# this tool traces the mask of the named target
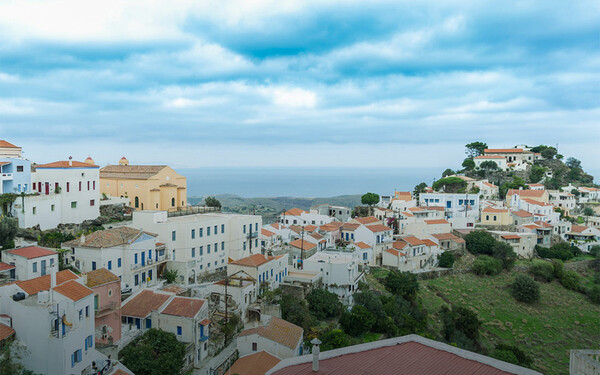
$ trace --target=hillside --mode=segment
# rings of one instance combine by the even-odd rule
[[[325,198],[280,197],[248,198],[240,197],[236,195],[225,194],[214,196],[220,201],[224,211],[238,213],[254,213],[262,215],[264,223],[269,223],[274,221],[276,216],[280,214],[282,211],[297,207],[305,210],[309,210],[311,206],[328,203],[328,204],[346,206],[352,208],[360,204],[361,195],[347,195]],[[193,205],[201,203],[205,197],[189,197],[188,202]]]

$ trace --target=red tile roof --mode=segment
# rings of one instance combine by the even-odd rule
[[[51,286],[51,275],[47,275],[28,280],[21,281],[17,281],[16,284],[18,286],[29,295],[34,295],[43,290],[49,290]],[[78,277],[76,274],[69,270],[64,270],[56,273],[56,280],[57,286],[67,281],[77,279]]]
[[[392,229],[384,225],[380,224],[374,224],[366,227],[373,232],[377,233],[379,232],[392,231]]]
[[[519,211],[513,211],[512,214],[519,217],[529,217],[533,216],[532,214],[526,211],[522,210],[517,210]]]
[[[310,250],[316,247],[317,245],[306,240],[302,241],[300,238],[289,243],[289,245],[299,249],[306,250],[304,251]]]
[[[146,234],[153,237],[157,237],[157,234],[152,233],[129,227],[124,226],[122,227],[112,228],[104,230],[99,230],[84,236],[84,243],[81,242],[81,237],[64,243],[63,246],[68,247],[86,247],[101,248],[112,247],[131,243],[137,239],[143,234]]]
[[[386,249],[385,251],[397,257],[399,255],[399,251],[394,249]]]
[[[15,265],[11,265],[3,262],[0,262],[0,272],[5,271],[16,268],[16,266]]]
[[[154,310],[156,310],[166,302],[172,295],[168,294],[156,293],[150,290],[143,290],[132,299],[129,300],[121,309],[121,315],[142,318],[146,317]]]
[[[91,288],[98,286],[104,285],[109,283],[118,282],[120,283],[120,279],[116,275],[104,268],[100,268],[86,273],[87,278],[86,285]]]
[[[18,248],[6,251],[6,252],[20,256],[30,259],[46,256],[54,255],[58,254],[57,252],[49,249],[36,246],[27,246],[29,247]]]
[[[394,200],[409,201],[413,200],[412,199],[412,197],[411,192],[400,192],[396,191],[394,196]]]
[[[285,216],[301,216],[302,213],[308,213],[308,212],[298,208],[292,208],[284,213]]]
[[[0,148],[20,148],[9,142],[4,140],[0,140]]]
[[[342,231],[343,230],[349,231],[353,231],[360,227],[361,224],[345,223],[341,226]]]
[[[241,337],[247,335],[256,334],[290,348],[295,349],[302,339],[303,334],[303,330],[302,328],[282,319],[272,316],[267,325],[242,331],[239,336]]]
[[[0,342],[1,342],[7,339],[13,335],[15,334],[15,330],[12,328],[4,324],[0,323]]]
[[[510,189],[507,193],[507,197],[511,196],[516,194],[522,197],[532,197],[541,198],[544,194],[547,191],[543,190],[534,190],[526,189],[522,190],[516,189]]]
[[[522,153],[525,151],[522,149],[513,148],[511,149],[486,149],[485,148],[484,153]]]
[[[370,216],[366,217],[358,217],[353,220],[361,224],[368,224],[380,222],[380,220],[373,216]]]
[[[407,246],[408,244],[407,242],[401,241],[395,241],[392,243],[392,247],[395,249],[400,250]]]
[[[258,254],[253,254],[253,255],[230,262],[229,264],[236,265],[251,267],[257,267],[274,259],[276,257],[266,255]],[[308,241],[304,241],[305,243]]]
[[[402,240],[406,242],[412,246],[424,245],[424,242],[421,240],[413,236],[409,236],[407,237],[403,237]]]
[[[571,232],[580,233],[581,233],[587,229],[589,228],[585,226],[577,225],[573,224],[571,228]]]
[[[326,224],[319,227],[320,230],[327,232],[335,231],[339,229],[342,225],[342,223],[339,223],[339,226],[332,223],[328,224]]]
[[[310,232],[312,232],[317,229],[317,226],[313,225],[307,225],[304,227],[305,231]]]
[[[261,233],[263,236],[270,237],[275,235],[276,234],[263,228],[261,228]]]
[[[85,286],[74,280],[70,280],[53,288],[53,290],[74,301],[78,301],[94,293],[93,290]]]
[[[196,316],[204,304],[206,300],[192,298],[182,297],[176,297],[162,310],[162,314],[185,317],[192,318]]]
[[[438,244],[429,239],[423,239],[422,241],[424,242],[426,246],[438,246]]]
[[[365,249],[373,247],[363,242],[358,242],[354,244],[356,245],[356,246],[362,249]]]
[[[520,199],[528,203],[533,205],[544,206],[552,206],[552,204],[547,203],[538,201],[528,198],[522,198]]]
[[[199,322],[199,323],[204,326],[206,326],[210,324],[211,322],[211,320],[207,319],[205,319]]]
[[[441,233],[437,234],[432,234],[431,236],[439,240],[455,240],[459,238],[455,235],[451,233]]]
[[[483,155],[473,158],[476,159],[505,159],[505,157],[504,156],[496,155]]]
[[[489,213],[501,213],[508,212],[508,208],[496,208],[488,207],[484,209],[483,208],[482,212]]]
[[[280,359],[264,351],[259,352],[241,357],[234,363],[229,372],[232,374],[245,375],[263,375],[281,361]]]
[[[447,220],[443,219],[437,219],[435,220],[424,220],[425,223],[429,225],[442,224],[449,224],[449,222]]]
[[[35,168],[99,168],[99,166],[92,164],[84,162],[76,161],[59,161],[55,162],[52,162],[52,163],[36,165]]]
[[[501,235],[501,238],[506,239],[520,239],[521,237],[517,235]]]

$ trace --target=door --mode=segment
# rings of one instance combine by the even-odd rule
[[[41,263],[41,274],[42,276],[46,275],[46,260],[42,260]]]
[[[49,195],[50,184],[47,181],[45,184],[45,194],[48,195]]]

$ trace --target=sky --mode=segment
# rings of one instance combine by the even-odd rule
[[[0,2],[0,137],[23,147],[27,158],[39,162],[93,157],[98,165],[114,164],[125,154],[132,164],[168,164],[176,168],[203,167],[440,167],[460,167],[466,142],[483,141],[492,147],[512,147],[518,144],[558,144],[559,153],[581,159],[584,168],[600,178],[600,37],[600,1],[417,1],[235,0],[224,2],[196,0],[166,1],[4,0]]]

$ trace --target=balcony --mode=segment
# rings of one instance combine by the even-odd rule
[[[204,336],[200,337],[199,341],[202,342],[204,342],[208,340],[209,338],[209,336]]]
[[[258,236],[258,232],[252,232],[247,234],[247,239],[257,238]]]
[[[13,180],[13,173],[0,173],[0,180]]]

